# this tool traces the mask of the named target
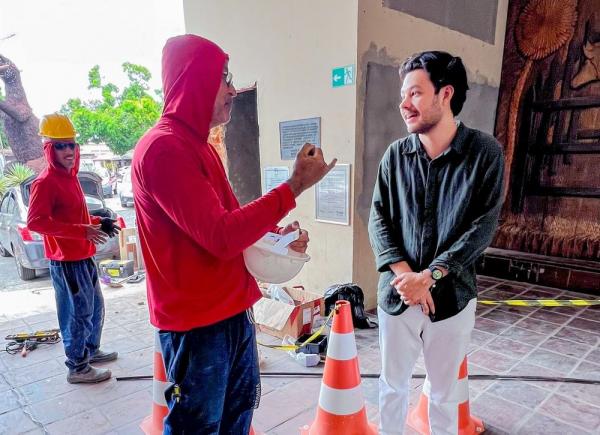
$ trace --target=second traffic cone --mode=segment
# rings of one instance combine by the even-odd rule
[[[378,433],[376,426],[368,422],[362,393],[359,366],[352,319],[350,301],[336,301],[333,323],[330,335],[316,417],[311,425],[304,426],[301,430],[301,435],[374,435]]]
[[[169,385],[166,374],[163,357],[158,334],[158,331],[155,332],[154,357],[153,394],[152,414],[144,419],[140,426],[143,431],[146,435],[159,435],[163,433],[163,422],[168,413],[168,409],[165,396],[165,392]]]
[[[457,394],[462,398],[458,405],[458,435],[470,435],[483,433],[485,430],[482,420],[470,414],[467,363],[466,355],[459,369]],[[429,416],[428,408],[429,406],[429,401],[430,385],[427,377],[423,386],[423,391],[416,407],[409,412],[407,424],[413,429],[424,435],[430,435]]]

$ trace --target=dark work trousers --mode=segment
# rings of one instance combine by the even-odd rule
[[[77,261],[62,261],[50,260],[50,273],[55,292],[58,319],[67,360],[65,362],[70,371],[77,372],[88,370],[89,358],[99,349],[105,313],[104,302],[99,283],[97,269],[93,258]]]
[[[159,331],[159,335],[168,381],[174,383],[165,392],[169,412],[164,422],[164,434],[241,435],[248,434],[254,409],[258,406],[260,398],[260,382],[255,327],[250,311],[246,311],[215,324],[182,332]]]

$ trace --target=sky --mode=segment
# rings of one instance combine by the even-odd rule
[[[100,65],[101,76],[120,87],[128,81],[120,66],[125,62],[140,64],[148,68],[152,74],[151,86],[154,90],[160,88],[160,59],[162,48],[168,37],[185,33],[182,0],[0,0],[0,53],[14,62],[21,72],[22,81],[31,107],[38,117],[58,110],[71,98],[88,99],[99,95],[88,90],[88,71],[95,65]],[[2,40],[14,32],[15,36]]]

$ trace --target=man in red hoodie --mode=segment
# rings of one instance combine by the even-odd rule
[[[93,257],[96,251],[94,243],[103,243],[108,236],[113,237],[119,229],[110,218],[90,217],[77,175],[79,168],[79,147],[75,140],[75,129],[67,116],[52,113],[43,117],[40,123],[40,134],[44,139],[44,151],[48,166],[32,183],[27,223],[28,228],[43,235],[45,254],[50,261],[50,273],[55,292],[58,318],[69,371],[67,377],[68,383],[97,383],[111,378],[111,370],[95,368],[89,364],[111,361],[117,359],[117,353],[100,351],[100,341],[104,318],[104,303],[99,284],[96,266]]]
[[[295,198],[322,178],[336,163],[325,164],[321,149],[306,143],[297,156],[291,178],[255,201],[241,207],[235,197],[218,154],[207,142],[210,128],[229,122],[235,92],[228,66],[228,57],[215,43],[194,35],[172,37],[165,45],[162,57],[164,102],[163,114],[157,124],[136,145],[132,166],[132,177],[140,241],[147,270],[147,287],[151,323],[158,328],[168,379],[172,384],[165,392],[169,412],[164,422],[164,433],[248,434],[253,412],[260,399],[260,385],[255,330],[249,310],[261,296],[255,280],[246,269],[242,252],[269,231],[295,207]],[[307,235],[298,248],[306,249]],[[280,232],[291,231],[294,227],[290,225]]]

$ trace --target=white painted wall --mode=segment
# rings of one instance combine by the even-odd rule
[[[234,74],[234,83],[238,89],[257,84],[261,166],[292,166],[292,161],[280,161],[279,136],[279,122],[321,116],[321,143],[327,161],[336,156],[340,163],[355,163],[355,145],[356,88],[352,86],[333,89],[331,85],[331,71],[333,67],[356,64],[357,46],[357,22],[358,0],[307,0],[294,2],[277,0],[242,1],[236,0],[184,0],[184,15],[186,31],[211,39],[222,47],[230,56],[229,70]],[[296,219],[309,231],[311,240],[309,251],[312,259],[293,283],[321,293],[330,284],[351,281],[353,256],[352,227],[315,222],[315,202],[314,188],[304,193],[297,201],[297,207],[285,222]]]

